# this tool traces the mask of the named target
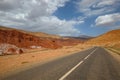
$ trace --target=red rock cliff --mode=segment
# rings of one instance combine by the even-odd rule
[[[0,43],[5,43],[15,45],[18,47],[23,48],[31,48],[33,46],[40,46],[45,48],[49,48],[53,49],[60,48],[63,46],[67,46],[74,45],[80,43],[82,42],[80,40],[72,39],[66,39],[58,38],[60,39],[54,38],[40,37],[32,35],[32,34],[25,33],[18,30],[12,29],[14,30],[10,29],[12,30],[3,29],[0,29]]]
[[[59,45],[55,42],[53,42],[57,39],[43,38],[42,38],[28,34],[20,32],[21,31],[13,30],[0,30],[0,43],[6,43],[15,45],[19,47],[30,48],[30,46],[39,46],[47,48],[53,48],[51,49],[59,48],[62,46],[60,45]]]

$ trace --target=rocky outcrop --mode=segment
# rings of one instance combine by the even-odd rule
[[[0,44],[0,55],[6,55],[17,54],[21,54],[25,51],[21,48],[19,48],[14,45],[8,44]]]

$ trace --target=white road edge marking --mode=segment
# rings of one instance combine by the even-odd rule
[[[70,74],[79,66],[84,62],[84,60],[88,58],[88,56],[89,58],[91,54],[92,55],[97,49],[97,48],[94,50],[87,56],[75,66],[64,75],[59,79],[57,80],[63,80]]]

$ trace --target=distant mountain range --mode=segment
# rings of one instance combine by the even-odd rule
[[[82,40],[84,41],[89,40],[93,38],[95,38],[90,36],[85,35],[81,35],[77,37],[65,36],[63,37],[66,38],[72,38]]]

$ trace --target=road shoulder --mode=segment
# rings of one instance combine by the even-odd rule
[[[104,49],[107,50],[110,54],[110,55],[114,57],[112,58],[115,58],[120,64],[120,54],[118,54],[119,52],[118,51],[114,51],[107,48]]]

